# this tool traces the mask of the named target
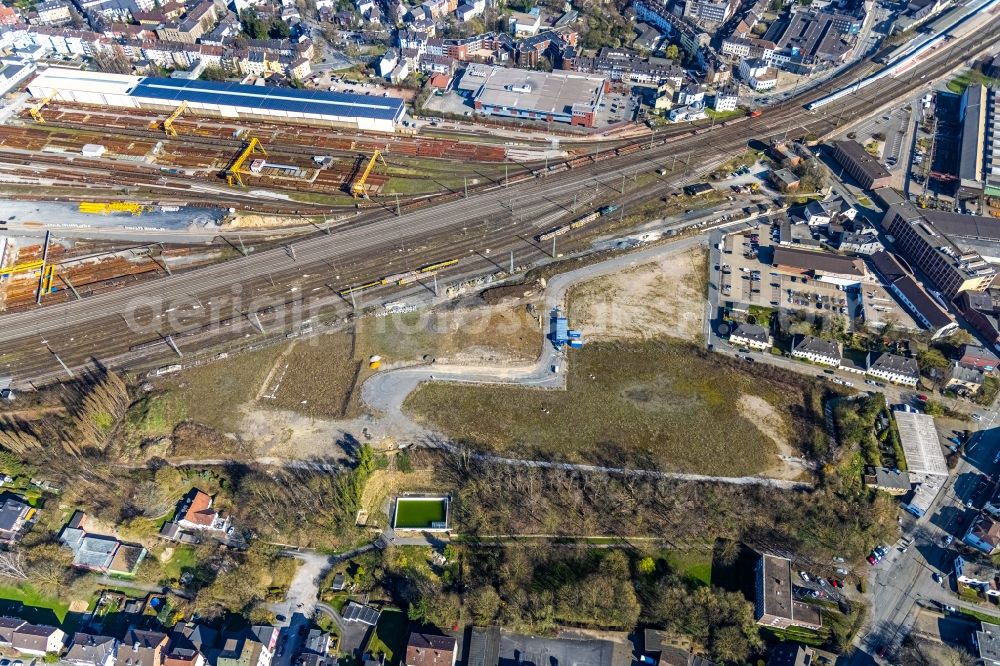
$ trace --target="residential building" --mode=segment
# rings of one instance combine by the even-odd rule
[[[976,251],[960,251],[937,227],[938,221],[947,225],[952,214],[942,215],[935,211],[922,212],[906,200],[889,206],[882,220],[882,228],[894,237],[895,248],[907,257],[909,262],[925,274],[946,299],[950,300],[963,291],[984,291],[991,285],[996,274],[996,269],[988,263]]]
[[[978,368],[971,366],[967,366],[957,363],[952,363],[947,378],[945,389],[954,390],[974,394],[982,387],[985,377],[984,371]]]
[[[0,542],[12,542],[19,538],[26,523],[34,515],[34,510],[18,496],[8,494],[0,507]]]
[[[25,621],[19,618],[4,616],[0,616],[0,647],[8,648],[13,646],[13,637],[15,630],[24,625]]]
[[[832,246],[840,252],[845,253],[869,256],[884,250],[884,247],[878,238],[877,234],[873,231],[866,233],[855,233],[842,231],[835,233],[831,239]]]
[[[702,103],[704,99],[706,90],[705,86],[699,84],[689,83],[681,87],[677,93],[677,104],[682,105],[690,105],[696,103]]]
[[[742,79],[753,89],[760,92],[776,87],[777,83],[777,72],[767,61],[761,58],[749,58],[741,61],[739,68],[739,72]]]
[[[772,344],[772,340],[767,329],[759,325],[746,323],[740,323],[731,332],[729,338],[730,343],[735,346],[744,346],[752,349],[767,350],[771,348]]]
[[[197,530],[208,530],[226,533],[229,529],[231,522],[229,517],[225,517],[219,512],[212,508],[213,498],[201,490],[193,489],[183,501],[178,511],[180,517],[176,522],[181,528]]]
[[[72,16],[69,2],[65,0],[46,0],[35,4],[35,10],[37,15],[36,22],[40,24],[57,26],[69,24],[72,20]]]
[[[808,335],[798,335],[793,338],[791,357],[810,361],[817,364],[839,368],[842,358],[841,344],[835,341]]]
[[[820,612],[814,608],[794,599],[791,572],[791,562],[786,558],[768,554],[761,554],[755,569],[755,591],[754,618],[759,625],[781,629],[792,627],[819,629],[822,625]]]
[[[959,554],[952,565],[958,583],[983,590],[987,594],[995,597],[1000,595],[997,585],[998,573],[996,567],[990,562],[986,562],[980,559],[971,559]]]
[[[78,511],[60,534],[60,541],[73,551],[73,565],[80,568],[119,575],[133,575],[146,554],[146,550],[142,545],[122,543],[112,536],[89,534],[84,528],[85,514]]]
[[[863,189],[873,189],[889,186],[893,177],[886,167],[875,157],[868,153],[859,142],[851,140],[832,141],[832,157]]]
[[[685,0],[683,14],[684,18],[694,21],[699,21],[711,24],[722,24],[729,20],[739,6],[739,2],[735,0]]]
[[[989,515],[982,514],[973,522],[962,539],[966,544],[988,555],[992,555],[1000,549],[1000,522]]]
[[[13,631],[11,643],[13,648],[20,653],[39,657],[43,657],[50,653],[61,654],[64,646],[65,634],[62,630],[56,627],[24,623]]]
[[[404,662],[404,666],[455,666],[457,655],[457,646],[456,641],[453,637],[435,635],[416,632],[411,632],[407,644]]]
[[[960,346],[957,362],[965,366],[978,368],[987,372],[993,371],[998,365],[998,356],[989,350],[977,344],[967,344]]]
[[[981,620],[979,630],[973,634],[972,639],[974,655],[977,659],[977,664],[981,664],[985,666],[995,666],[1000,665],[1000,625],[989,623]]]
[[[719,113],[737,110],[739,99],[739,90],[737,85],[728,85],[716,90],[713,97],[712,106],[713,110]]]
[[[778,645],[773,648],[768,656],[767,666],[811,666],[813,663],[814,649],[810,647],[795,643],[785,642]]]
[[[932,340],[949,334],[959,327],[950,313],[946,310],[924,289],[893,255],[885,251],[877,251],[870,255],[873,267],[888,289],[906,308],[918,324],[932,333]]]
[[[897,496],[904,495],[910,491],[912,487],[908,473],[900,471],[899,469],[891,469],[883,467],[872,467],[864,474],[864,481],[866,486]]]
[[[827,225],[832,222],[855,221],[858,211],[840,196],[821,201],[813,200],[808,203],[804,210],[805,218],[810,226]]]
[[[649,663],[648,659],[652,659],[655,666],[714,666],[714,662],[702,657],[693,654],[694,644],[690,638],[680,633],[669,631],[646,628],[643,632],[643,658],[641,663]],[[483,666],[469,664],[466,666]]]
[[[885,352],[877,354],[869,352],[866,358],[866,374],[873,376],[895,384],[915,387],[919,380],[919,368],[917,360]]]
[[[74,634],[63,660],[64,661],[75,666],[115,666],[118,647],[118,640],[112,637],[79,632]]]
[[[222,648],[215,660],[215,666],[270,666],[277,641],[278,629],[272,626],[264,625],[256,625],[251,627],[246,631],[224,636]]]
[[[722,41],[721,54],[741,59],[758,58],[771,66],[774,62],[773,57],[778,49],[777,45],[773,42],[766,40],[750,37],[729,37]]]
[[[128,630],[118,650],[117,661],[117,666],[161,666],[168,641],[167,633],[137,629],[133,627]]]

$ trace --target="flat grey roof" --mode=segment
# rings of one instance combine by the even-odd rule
[[[983,660],[995,662],[1000,661],[1000,626],[982,621],[980,631],[976,632],[975,638],[978,649],[978,657]]]
[[[605,77],[567,72],[555,72],[551,73],[502,67],[494,67],[486,77],[476,97],[476,101],[486,105],[514,108],[521,110],[557,113],[568,113],[572,106],[579,104],[592,108],[596,107],[603,93]]]
[[[923,414],[899,411],[893,411],[893,417],[895,418],[908,469],[911,473],[918,474],[948,477],[948,471],[933,417]]]
[[[834,153],[835,159],[839,153],[853,163],[872,180],[876,180],[891,177],[891,174],[881,162],[866,151],[862,145],[856,141],[850,140],[834,141],[834,143],[839,152]]]
[[[986,108],[985,87],[981,85],[970,85],[963,95],[964,115],[962,119],[962,130],[961,145],[958,168],[958,176],[963,181],[982,181],[982,152],[985,115]]]

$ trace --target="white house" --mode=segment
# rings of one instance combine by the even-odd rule
[[[77,632],[73,637],[63,661],[76,666],[115,666],[117,653],[119,644],[117,639],[109,636],[96,635],[87,633]]]
[[[730,333],[729,340],[734,346],[741,345],[752,349],[765,350],[770,349],[772,345],[771,337],[765,328],[755,324],[741,323]]]
[[[963,538],[963,541],[968,545],[988,555],[995,553],[1000,547],[1000,523],[989,516],[985,515],[980,515],[972,524]]]
[[[379,76],[383,78],[388,78],[393,69],[398,65],[399,59],[399,52],[393,48],[389,48],[380,59],[377,66]]]
[[[212,508],[213,502],[212,497],[200,490],[195,489],[188,495],[185,507],[184,504],[179,512],[181,518],[175,522],[183,528],[197,530],[205,530],[227,532],[230,526],[230,518],[222,516],[220,512]]]
[[[65,633],[60,629],[52,626],[28,624],[26,623],[15,629],[12,635],[12,647],[20,653],[34,656],[43,657],[50,653],[62,653],[65,637]]]
[[[842,359],[841,345],[835,341],[807,335],[799,335],[794,338],[791,354],[792,357],[810,361],[817,364],[835,367],[839,367]]]
[[[736,110],[739,100],[738,89],[734,86],[729,86],[716,91],[713,98],[712,105],[713,110],[717,112],[724,112]]]
[[[919,379],[919,368],[917,360],[883,352],[873,359],[873,353],[869,352],[866,359],[866,374],[897,384],[915,387]]]

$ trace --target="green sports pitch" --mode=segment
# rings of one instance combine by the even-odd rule
[[[430,529],[443,530],[448,528],[448,497],[408,497],[406,498],[397,498],[393,529],[415,529],[426,530]]]

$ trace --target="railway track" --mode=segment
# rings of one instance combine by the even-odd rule
[[[676,186],[742,148],[750,135],[764,139],[788,131],[789,122],[800,119],[803,133],[825,134],[838,126],[840,118],[866,115],[872,108],[920,85],[914,75],[897,80],[889,79],[812,115],[790,105],[767,115],[696,135],[672,136],[614,159],[549,173],[506,188],[496,186],[470,197],[398,217],[370,212],[334,235],[313,234],[296,241],[294,257],[284,250],[274,250],[71,303],[3,316],[0,343],[7,353],[6,368],[21,377],[52,377],[56,361],[39,341],[42,337],[70,365],[80,365],[92,358],[129,364],[169,356],[170,350],[130,352],[129,348],[163,334],[183,335],[191,342],[188,351],[240,338],[254,329],[248,314],[270,307],[274,318],[295,308],[306,314],[341,317],[349,313],[353,306],[337,293],[344,288],[426,263],[461,257],[460,272],[468,274],[505,268],[513,251],[515,265],[530,265],[548,254],[533,238],[538,232],[572,217],[573,200],[586,193],[587,207],[640,200],[667,186]],[[678,154],[689,154],[689,165],[625,196],[618,190],[620,177],[662,169]],[[916,73],[932,78],[941,75],[990,38],[973,40],[959,56],[922,64]],[[380,301],[427,287],[412,286],[401,289],[385,287],[370,294]],[[126,313],[141,310],[150,312],[127,326]],[[228,327],[214,327],[213,321],[233,321]]]

